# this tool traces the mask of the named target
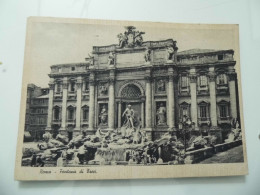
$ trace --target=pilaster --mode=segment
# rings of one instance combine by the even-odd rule
[[[108,126],[109,130],[113,130],[115,127],[114,123],[115,121],[115,93],[114,86],[115,78],[115,74],[114,70],[110,70],[109,85],[109,94],[108,111]]]
[[[80,130],[81,126],[81,107],[82,91],[82,78],[83,77],[79,76],[77,78],[76,88],[77,86],[77,96],[76,111],[76,126],[75,130]]]
[[[52,118],[53,102],[54,88],[55,84],[53,82],[53,78],[49,84],[49,96],[48,109],[48,113],[47,124],[46,131],[49,131],[53,129],[51,127],[52,123]]]
[[[231,113],[231,117],[233,118],[237,118],[237,107],[236,90],[236,80],[237,76],[235,72],[230,72],[229,74],[228,72],[229,79],[229,83],[230,99]]]
[[[168,104],[168,112],[169,118],[168,116],[169,122],[168,120],[169,130],[173,130],[175,127],[175,112],[174,99],[175,101],[174,94],[174,77],[176,77],[176,75],[174,75],[174,71],[172,67],[168,68],[169,79],[168,80],[168,92],[167,96]]]
[[[67,103],[68,87],[68,79],[69,78],[65,77],[63,79],[63,85],[62,90],[63,88],[62,97],[62,121],[60,130],[62,130],[60,131],[66,130],[66,126],[67,114]]]
[[[152,110],[152,102],[151,85],[152,79],[151,75],[151,71],[152,70],[148,69],[147,68],[145,77],[146,81],[146,100],[145,105],[146,103],[145,108],[145,120],[146,128],[147,130],[151,130],[152,126],[152,115],[151,117],[152,113],[151,114]]]
[[[94,130],[95,114],[95,75],[92,71],[90,74],[89,83],[89,124],[88,131],[92,131]]]
[[[210,114],[212,127],[216,127],[217,125],[217,113],[216,96],[216,76],[214,71],[214,67],[210,67],[209,70],[209,82],[210,98]]]
[[[196,73],[195,68],[191,68],[190,71],[190,76],[189,74],[190,82],[190,86],[191,102],[191,118],[192,122],[196,123],[195,124],[195,129],[198,129],[198,124],[197,107],[197,90],[196,85],[197,81],[197,77]]]

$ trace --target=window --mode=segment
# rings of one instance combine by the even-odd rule
[[[185,116],[189,116],[188,112],[188,108],[187,107],[183,107],[182,111],[182,115]]]
[[[188,102],[182,102],[184,103],[180,104],[180,119],[181,119],[185,116],[190,117],[190,104],[186,103]]]
[[[206,75],[201,75],[199,78],[199,83],[200,87],[204,87],[207,86],[207,79]]]
[[[225,118],[229,117],[229,102],[223,101],[222,99],[222,101],[218,103],[219,113],[219,117],[221,118]]]
[[[68,120],[74,120],[74,108],[72,107],[71,106],[68,110]]]
[[[56,84],[56,92],[59,93],[61,92],[61,83],[60,82]]]
[[[83,120],[86,120],[87,122],[89,115],[89,110],[87,108],[83,108],[83,117],[82,115]]]
[[[227,106],[223,105],[220,105],[220,117],[227,117]]]
[[[75,71],[75,67],[71,67],[71,71]]]
[[[40,117],[42,118],[39,118],[39,124],[44,124],[44,118]]]
[[[203,121],[208,120],[209,116],[209,103],[208,103],[204,101],[203,101],[198,104],[199,108],[198,111],[200,112],[198,113],[199,115],[200,120]]]
[[[89,84],[86,80],[85,85],[84,91],[85,89],[85,91],[89,91]]]
[[[207,106],[206,105],[202,105],[201,107],[200,105],[200,118],[206,118],[207,116]]]
[[[54,120],[59,120],[60,118],[60,110],[57,106],[54,110]]]
[[[223,60],[224,57],[222,53],[221,55],[218,55],[218,60]]]
[[[75,82],[73,80],[70,84],[70,91],[73,92],[75,91]]]
[[[186,76],[182,76],[181,79],[181,88],[187,88],[188,86],[188,77]]]
[[[222,85],[227,84],[227,79],[225,74],[219,74],[217,78],[217,84]]]

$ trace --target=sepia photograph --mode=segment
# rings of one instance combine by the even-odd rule
[[[16,165],[16,178],[21,179],[42,177],[47,180],[50,173],[56,175],[48,178],[64,179],[77,179],[80,170],[97,175],[97,179],[126,178],[184,177],[193,176],[243,175],[247,173],[247,164],[244,133],[240,77],[240,68],[238,34],[238,25],[177,24],[142,22],[38,18],[28,18],[19,132]],[[107,170],[114,171],[124,170],[122,174],[118,173],[113,176],[106,173]],[[144,176],[132,174],[138,170],[144,172]],[[77,176],[70,178],[66,175],[75,171]],[[94,179],[85,174],[82,179]],[[28,174],[22,173],[21,169],[28,170]],[[203,170],[197,174],[196,169]]]

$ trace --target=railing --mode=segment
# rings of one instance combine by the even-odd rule
[[[74,119],[67,119],[67,123],[72,124],[73,124],[77,121]]]
[[[61,119],[53,119],[52,122],[54,124],[60,124],[61,123]]]
[[[83,124],[88,124],[88,119],[82,119],[81,122]]]
[[[228,116],[226,117],[218,117],[218,123],[221,124],[230,124],[231,122],[231,118],[233,118]]]
[[[208,94],[209,93],[209,89],[208,85],[204,85],[206,86],[198,86],[197,92],[198,96],[200,94]]]
[[[226,94],[230,91],[229,90],[228,84],[221,84],[220,86],[220,84],[216,86],[216,90],[218,94]]]
[[[210,117],[199,117],[198,120],[199,125],[205,124],[209,126],[211,122],[211,121]]]

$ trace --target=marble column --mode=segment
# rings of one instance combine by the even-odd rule
[[[80,130],[81,128],[81,109],[82,93],[82,77],[80,76],[78,76],[76,85],[77,87],[77,95],[76,110],[76,126],[75,130]]]
[[[114,125],[115,117],[115,97],[114,92],[115,94],[114,87],[114,78],[111,78],[109,81],[109,94],[108,111],[108,127],[111,131],[112,130],[116,127]]]
[[[229,74],[229,83],[230,99],[230,104],[231,116],[233,119],[238,117],[237,114],[237,107],[236,90],[236,86],[235,82],[236,78],[236,73],[234,72],[230,73]]]
[[[152,125],[151,122],[152,124],[152,118],[151,114],[152,110],[152,104],[151,99],[152,101],[151,86],[151,78],[152,77],[148,76],[146,78],[146,97],[145,114],[146,116],[145,117],[146,129],[151,129]]]
[[[168,116],[169,114],[168,118],[169,122],[168,120],[169,129],[172,130],[174,129],[175,125],[175,118],[174,99],[175,101],[174,94],[174,81],[173,68],[169,68],[168,71],[169,75],[168,88],[167,101],[168,99]]]
[[[92,131],[93,130],[94,130],[95,114],[95,88],[94,73],[91,73],[89,83],[89,125],[88,130]]]
[[[67,114],[67,104],[68,88],[68,79],[69,78],[65,77],[63,79],[63,84],[62,99],[62,116],[61,129],[60,129],[61,131],[66,130],[66,126]]]
[[[118,128],[121,128],[121,121],[122,115],[121,117],[122,113],[122,104],[120,100],[118,103]]]
[[[48,131],[52,130],[51,127],[52,123],[53,107],[53,102],[54,90],[54,86],[55,84],[53,83],[53,79],[51,79],[51,83],[49,83],[49,98],[48,107],[48,111],[47,124],[46,131]]]
[[[196,90],[197,77],[195,71],[195,69],[191,69],[190,72],[190,87],[191,103],[191,119],[193,123],[194,121],[195,125],[195,129],[198,129],[198,125],[197,108],[197,88]]]
[[[216,96],[216,84],[215,79],[216,81],[216,76],[214,72],[214,67],[211,67],[209,71],[210,71],[209,76],[209,84],[210,100],[210,111],[211,123],[212,127],[216,127],[217,125],[217,113]]]

